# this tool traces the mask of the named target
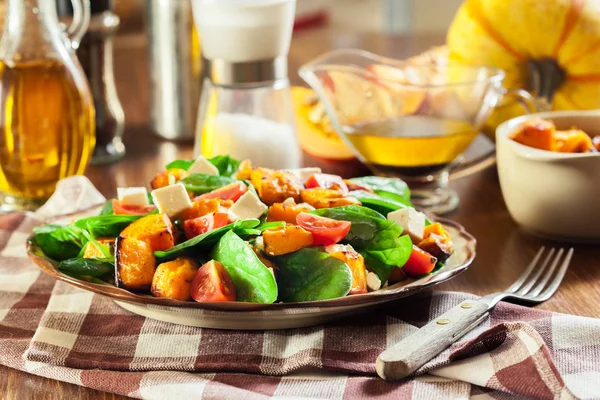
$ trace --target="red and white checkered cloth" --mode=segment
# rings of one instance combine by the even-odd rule
[[[182,326],[156,321],[129,313],[110,300],[57,282],[39,271],[26,257],[24,241],[38,221],[22,213],[0,217],[0,364],[35,374],[100,390],[141,398],[171,399],[182,398],[242,398],[246,400],[274,398],[406,398],[421,399],[444,398],[462,399],[513,398],[565,399],[578,398],[600,398],[600,320],[553,313],[501,303],[483,325],[421,369],[418,377],[398,382],[384,382],[375,375],[375,359],[382,350],[471,295],[440,292],[392,303],[379,312],[356,316],[323,326],[279,331],[223,331]]]

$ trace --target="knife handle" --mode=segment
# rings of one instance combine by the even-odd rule
[[[376,362],[376,369],[379,376],[386,380],[402,379],[412,374],[419,368],[459,339],[465,334],[483,321],[483,316],[487,316],[489,305],[483,302],[467,300],[456,306],[391,347],[382,352]]]

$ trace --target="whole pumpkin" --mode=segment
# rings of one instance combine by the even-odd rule
[[[560,110],[600,108],[600,0],[466,0],[459,9],[449,29],[447,40],[450,60],[466,64],[495,66],[506,70],[505,88],[526,88],[535,96],[544,100],[554,109]],[[514,102],[508,102],[496,109],[487,124],[488,132],[500,123],[517,115],[523,114],[523,110]]]

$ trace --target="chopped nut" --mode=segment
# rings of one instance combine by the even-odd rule
[[[372,272],[368,272],[366,282],[367,280],[367,285],[368,291],[375,291],[380,289],[381,287],[381,282],[379,278],[376,274]]]

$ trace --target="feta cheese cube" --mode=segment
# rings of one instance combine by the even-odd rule
[[[228,214],[231,221],[234,221],[238,219],[246,219],[259,218],[267,211],[268,207],[263,203],[260,200],[254,193],[248,191],[239,198],[232,207],[228,210]]]
[[[151,193],[154,202],[160,213],[165,213],[170,217],[175,217],[183,211],[191,207],[192,203],[186,190],[184,185],[180,183],[178,183],[154,190]]]
[[[192,165],[188,168],[187,172],[190,174],[196,174],[196,173],[212,175],[219,175],[219,170],[203,156],[199,156]]]
[[[379,290],[381,287],[381,281],[378,276],[374,273],[373,272],[369,272],[368,271],[366,280],[367,286],[367,288],[369,292]]]
[[[423,238],[426,218],[424,214],[410,207],[388,213],[387,218],[388,220],[392,220],[403,228],[405,233],[409,235],[414,244],[420,242]]]
[[[149,205],[149,202],[146,188],[142,187],[131,187],[123,188],[119,187],[117,190],[118,199],[121,203],[123,205],[140,206],[144,207]]]
[[[310,167],[308,168],[286,169],[284,171],[289,173],[293,175],[299,179],[303,182],[304,182],[312,175],[321,173],[323,171],[319,168],[315,167]]]

